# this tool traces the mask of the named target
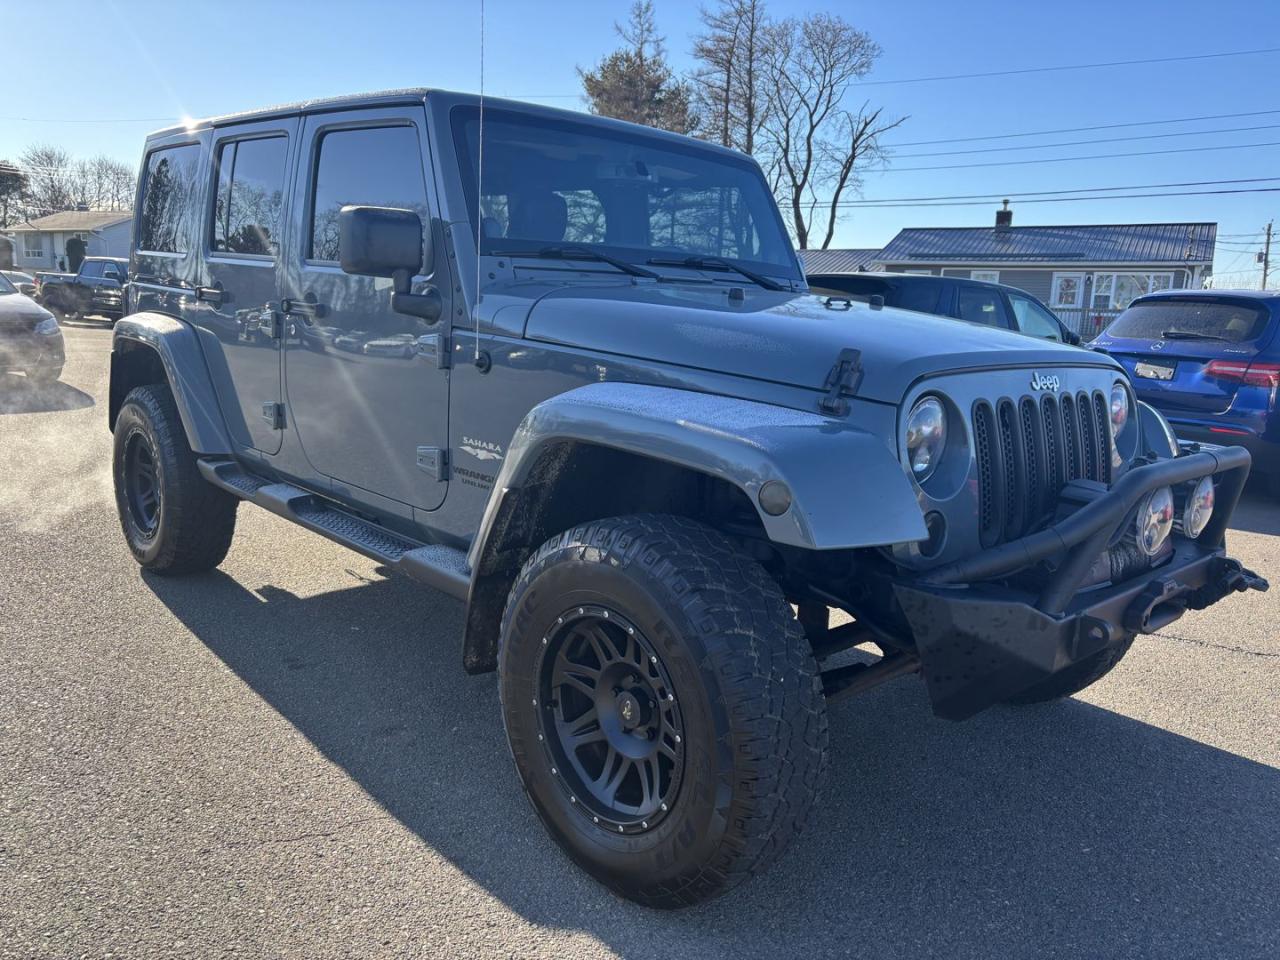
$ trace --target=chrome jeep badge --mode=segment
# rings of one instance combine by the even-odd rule
[[[1031,388],[1036,391],[1047,390],[1057,392],[1060,388],[1060,381],[1058,375],[1043,375],[1038,372],[1033,372],[1033,376],[1030,382]]]

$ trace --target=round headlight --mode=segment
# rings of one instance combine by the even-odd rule
[[[909,414],[906,425],[906,446],[909,468],[916,481],[922,482],[931,475],[941,458],[945,446],[946,432],[946,415],[943,405],[937,398],[927,397],[916,403]]]
[[[49,336],[56,333],[60,330],[55,318],[51,315],[41,319],[35,326],[33,331],[37,334]]]
[[[1169,487],[1162,487],[1147,495],[1139,505],[1136,521],[1136,542],[1140,550],[1148,557],[1154,556],[1160,549],[1171,532],[1174,518],[1174,501],[1172,491]]]
[[[1130,411],[1129,394],[1124,384],[1117,382],[1112,387],[1110,398],[1110,413],[1113,438],[1120,435],[1127,423]]]
[[[1207,476],[1199,481],[1185,503],[1182,514],[1181,523],[1183,533],[1193,539],[1200,536],[1212,516],[1215,502],[1215,488],[1211,477]]]

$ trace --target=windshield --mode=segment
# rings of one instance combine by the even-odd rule
[[[1269,313],[1259,305],[1248,302],[1202,298],[1162,299],[1134,303],[1112,323],[1106,332],[1113,337],[1139,339],[1203,339],[1238,343],[1257,339],[1264,331]]]
[[[800,279],[793,251],[764,179],[755,164],[691,144],[687,146],[656,136],[500,110],[485,110],[481,208],[481,252],[528,250],[563,244],[585,246],[629,262],[694,257],[723,258],[768,275]],[[479,117],[477,108],[456,108],[452,115],[453,134],[473,219],[475,215]]]
[[[16,289],[10,281],[4,274],[0,274],[0,295],[4,295],[17,293]]]

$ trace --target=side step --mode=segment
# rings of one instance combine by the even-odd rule
[[[412,578],[460,599],[466,599],[470,586],[470,573],[464,551],[438,544],[423,544],[386,529],[377,524],[346,512],[330,501],[288,483],[267,481],[248,472],[235,462],[228,460],[199,460],[198,465],[203,477],[214,485],[401,572]]]

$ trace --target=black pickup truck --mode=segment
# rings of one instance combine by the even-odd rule
[[[77,273],[37,273],[35,277],[37,285],[37,300],[53,313],[73,316],[84,315],[100,315],[115,320],[123,315],[124,288],[128,278],[128,262],[125,258],[88,257],[83,260]]]

